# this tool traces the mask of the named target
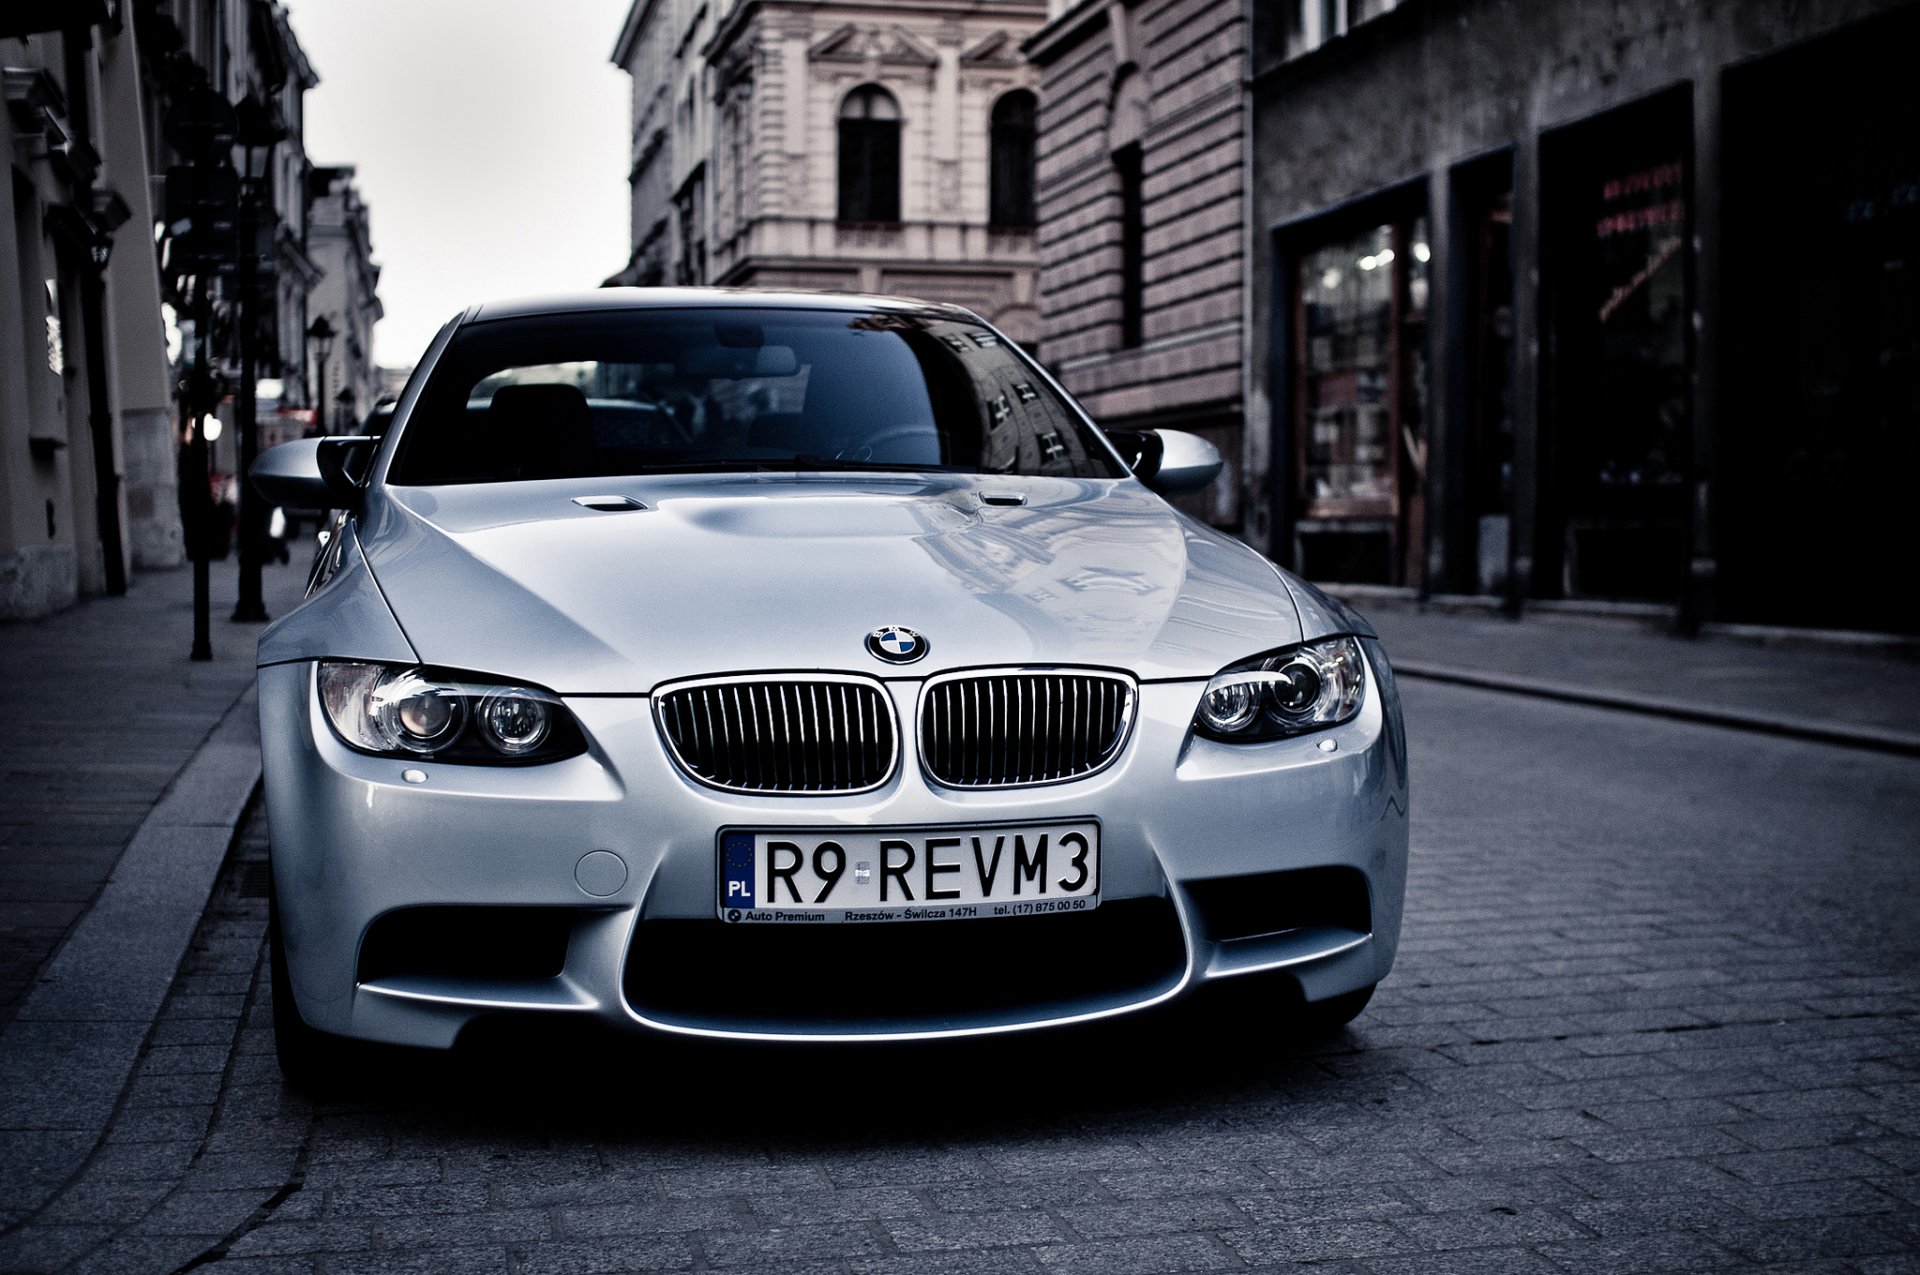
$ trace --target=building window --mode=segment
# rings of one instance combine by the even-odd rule
[[[1299,56],[1365,22],[1395,9],[1401,0],[1293,0],[1287,10],[1287,57]]]
[[[879,86],[867,85],[853,90],[843,102],[838,123],[839,159],[838,182],[838,219],[847,222],[898,222],[900,218],[900,112],[894,97]]]
[[[1035,189],[1035,145],[1036,99],[1032,91],[1016,90],[999,97],[992,110],[990,132],[990,224],[996,227],[1031,228],[1036,224]]]
[[[675,265],[675,282],[682,285],[697,285],[706,283],[706,246],[703,233],[704,219],[704,167],[694,172],[675,199],[678,249]]]
[[[1683,87],[1549,134],[1541,140],[1541,302],[1547,337],[1541,369],[1548,485],[1538,504],[1541,542],[1535,548],[1535,588],[1578,596],[1670,602],[1679,598],[1688,558],[1689,507],[1685,471],[1691,460],[1692,359],[1689,154],[1694,128],[1689,92]]]
[[[1119,180],[1120,222],[1121,342],[1124,347],[1139,346],[1143,337],[1144,241],[1143,227],[1142,152],[1137,142],[1115,150],[1113,157]]]
[[[1106,133],[1107,149],[1114,162],[1119,209],[1119,253],[1120,335],[1122,348],[1138,347],[1143,339],[1144,247],[1143,141],[1150,121],[1152,96],[1148,80],[1138,67],[1128,62],[1116,73]]]

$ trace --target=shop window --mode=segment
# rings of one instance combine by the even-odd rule
[[[999,97],[992,110],[990,128],[990,225],[1003,228],[1032,228],[1036,223],[1035,190],[1035,145],[1036,99],[1032,91],[1016,90]]]
[[[1545,400],[1549,487],[1543,495],[1535,588],[1575,596],[1662,601],[1676,601],[1687,562],[1685,476],[1691,455],[1690,147],[1692,132],[1690,96],[1681,89],[1561,131],[1543,141],[1543,286],[1548,333]]]
[[[1920,7],[1907,6],[1732,69],[1725,77],[1719,368],[1714,482],[1715,617],[1746,622],[1920,634],[1911,581],[1920,553],[1920,520],[1914,516],[1914,477],[1920,470],[1920,155],[1909,127],[1892,123],[1911,114],[1910,61],[1920,42]]]
[[[23,373],[30,440],[55,440],[59,442],[31,442],[36,460],[51,460],[57,448],[65,446],[65,413],[60,397],[67,357],[60,284],[43,253],[42,207],[35,188],[19,169],[12,170],[14,252],[19,269],[16,313],[24,319],[19,330],[23,339],[18,365]],[[0,355],[0,363],[11,361]]]
[[[1512,266],[1512,155],[1504,153],[1457,168],[1453,180],[1458,259],[1455,264],[1465,301],[1465,325],[1459,332],[1465,376],[1459,387],[1459,433],[1465,448],[1457,460],[1464,498],[1459,517],[1446,542],[1464,548],[1452,565],[1450,587],[1495,596],[1508,590],[1514,495],[1514,403],[1513,399],[1514,289]]]
[[[1292,418],[1300,516],[1295,527],[1299,562],[1309,575],[1352,582],[1401,583],[1418,579],[1422,538],[1421,471],[1425,463],[1426,321],[1430,251],[1424,216],[1384,222],[1322,244],[1296,257]]]
[[[838,123],[839,162],[838,177],[838,217],[840,221],[892,223],[900,221],[900,115],[897,102],[884,88],[868,85],[853,90],[843,102]]]

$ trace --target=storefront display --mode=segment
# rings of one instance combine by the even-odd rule
[[[1686,560],[1686,472],[1691,456],[1690,95],[1683,88],[1570,127],[1543,139],[1546,314],[1549,324],[1546,421],[1553,485],[1543,501],[1541,560],[1567,597],[1677,601]]]
[[[1309,575],[1354,582],[1400,583],[1419,574],[1419,467],[1424,464],[1425,330],[1430,252],[1424,216],[1375,225],[1301,253],[1296,274],[1295,416],[1300,513],[1294,532]]]

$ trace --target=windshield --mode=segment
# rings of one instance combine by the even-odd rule
[[[457,332],[433,371],[400,439],[389,482],[421,485],[674,472],[745,470],[943,470],[1088,478],[1125,476],[1096,438],[1025,359],[984,326],[937,316],[868,311],[713,308],[554,315],[479,322]]]

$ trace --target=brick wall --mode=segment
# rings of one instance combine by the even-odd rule
[[[1237,521],[1242,339],[1245,128],[1240,95],[1245,27],[1241,6],[1231,0],[1169,0],[1135,6],[1079,7],[1037,35],[1026,47],[1041,74],[1038,158],[1040,355],[1102,424],[1195,427],[1227,452],[1228,471],[1212,490],[1188,501],[1189,510],[1229,527]],[[1128,347],[1123,340],[1121,179],[1112,157],[1116,126],[1114,98],[1119,74],[1130,64],[1145,88],[1146,118],[1141,133],[1143,264],[1139,345]]]

